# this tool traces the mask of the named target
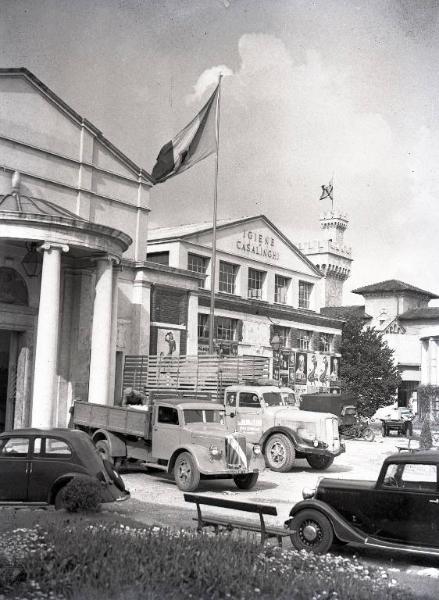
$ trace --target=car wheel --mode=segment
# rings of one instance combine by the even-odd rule
[[[325,470],[330,467],[333,463],[335,457],[327,456],[323,456],[308,454],[310,455],[306,455],[306,459],[311,468],[318,470]]]
[[[111,453],[109,444],[107,440],[99,440],[95,442],[95,446],[102,458],[102,459],[107,461],[112,464],[114,464],[114,459]]]
[[[268,440],[265,447],[265,457],[267,466],[273,471],[282,472],[290,471],[293,465],[295,457],[295,449],[290,439],[283,434],[273,434]]]
[[[292,529],[291,538],[292,543],[296,549],[312,551],[316,554],[324,554],[329,550],[334,540],[334,534],[332,525],[327,517],[318,511],[311,509],[299,511],[290,522],[290,528]]]
[[[253,488],[257,482],[258,478],[258,473],[250,473],[245,475],[238,475],[233,478],[236,485],[239,489],[245,489],[245,490]]]
[[[174,467],[174,477],[177,485],[180,490],[188,492],[194,491],[198,488],[200,480],[200,473],[193,457],[189,452],[182,452],[177,458]]]
[[[54,503],[55,510],[60,510],[65,508],[64,500],[63,496],[64,486],[58,490],[55,496]]]
[[[375,435],[372,429],[368,427],[364,429],[363,434],[363,438],[368,442],[373,442],[375,438]]]
[[[105,459],[103,459],[104,466],[108,475],[113,482],[120,491],[125,491],[126,489],[123,480],[111,462]]]

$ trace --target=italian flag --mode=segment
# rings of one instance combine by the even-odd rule
[[[217,151],[217,121],[219,90],[218,85],[212,95],[196,117],[168,143],[164,145],[160,151],[155,165],[152,172],[152,176],[156,184],[161,183],[173,176],[184,171],[213,153]]]

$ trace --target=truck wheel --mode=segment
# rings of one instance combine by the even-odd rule
[[[174,477],[177,485],[180,490],[187,492],[195,491],[198,488],[200,480],[200,473],[191,454],[187,452],[182,452],[177,458],[174,467]]]
[[[250,473],[245,475],[238,475],[233,478],[236,485],[239,489],[243,489],[245,490],[252,489],[255,485],[258,479],[258,473]]]
[[[268,440],[265,446],[265,457],[267,465],[271,470],[278,472],[286,472],[291,470],[295,457],[295,449],[293,444],[287,436],[283,434],[273,434]]]
[[[327,552],[333,543],[334,538],[334,534],[332,525],[327,517],[318,511],[311,509],[305,509],[294,516],[289,525],[292,530],[291,536],[290,536],[292,543],[296,549],[312,551],[316,554],[323,554]]]
[[[99,440],[95,442],[95,446],[102,458],[102,459],[114,464],[114,460],[111,454],[110,448],[109,444],[107,440]]]
[[[375,438],[375,435],[372,429],[368,427],[364,429],[363,433],[363,437],[365,441],[369,442],[373,442]]]
[[[324,456],[309,454],[306,455],[306,459],[311,468],[318,470],[325,470],[330,467],[333,463],[334,457],[328,456]]]

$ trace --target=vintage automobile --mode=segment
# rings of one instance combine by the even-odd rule
[[[0,434],[0,504],[53,505],[58,509],[63,507],[61,490],[72,478],[85,475],[100,481],[102,485],[102,502],[110,502],[123,500],[129,497],[121,478],[108,462],[103,460],[85,432],[69,429],[55,429],[45,430],[32,428],[17,430]]]
[[[303,489],[304,500],[294,506],[285,525],[291,529],[291,541],[296,548],[321,553],[327,552],[333,544],[353,543],[368,547],[434,555],[439,557],[439,490],[438,485],[439,451],[434,450],[392,455],[384,461],[377,482],[326,478],[320,480],[315,490]]]

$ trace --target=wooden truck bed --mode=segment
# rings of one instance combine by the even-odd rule
[[[144,406],[143,410],[126,407],[115,407],[96,404],[85,402],[76,401],[74,405],[73,424],[82,427],[96,429],[100,428],[119,433],[141,437],[148,439],[150,438],[151,411],[151,406]]]

